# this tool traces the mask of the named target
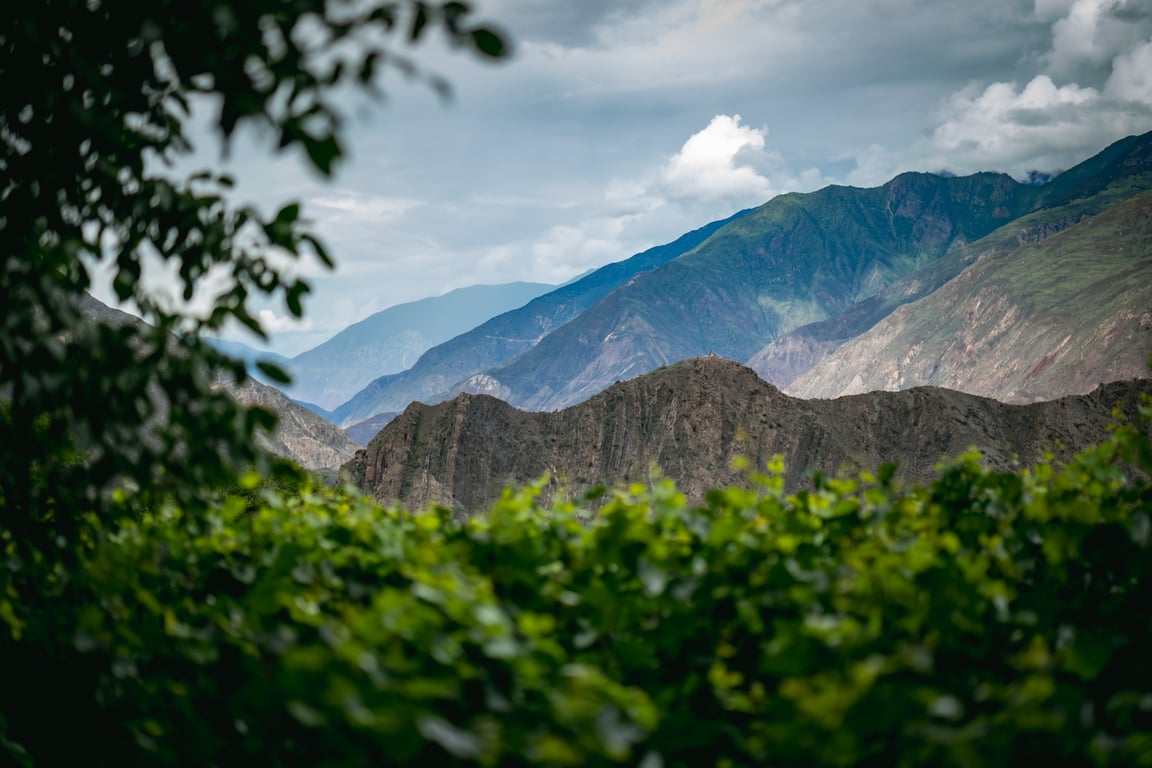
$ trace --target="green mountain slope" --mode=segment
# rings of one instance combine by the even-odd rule
[[[865,333],[898,307],[929,295],[976,262],[990,258],[1002,258],[1028,245],[1037,243],[1152,188],[1152,142],[1146,137],[1132,137],[1121,141],[1062,175],[1039,190],[1041,203],[1038,210],[1013,221],[974,243],[950,250],[944,257],[902,278],[875,295],[858,303],[838,316],[800,327],[775,339],[748,360],[747,364],[767,380],[784,389],[847,340]]]
[[[638,375],[670,362],[712,352],[730,359],[747,360],[769,341],[800,326],[839,315],[909,273],[940,258],[953,247],[973,241],[1035,207],[1041,194],[1038,188],[1021,185],[1005,175],[981,174],[954,179],[910,172],[872,190],[833,186],[813,193],[781,195],[719,231],[693,251],[628,283],[511,363],[468,381],[462,389],[495,394],[524,409],[554,409],[585,399],[617,380]]]
[[[338,333],[327,341],[295,357],[286,364],[295,380],[286,391],[292,398],[313,403],[327,409],[340,405],[376,378],[407,369],[428,349],[473,328],[494,316],[521,306],[555,287],[540,283],[517,282],[505,284],[471,286],[452,291],[443,295],[397,305],[374,314]]]
[[[1045,239],[1012,252],[992,255],[973,265],[931,295],[898,309],[864,334],[844,344],[791,385],[788,392],[800,397],[825,397],[881,389],[899,389],[930,384],[1014,402],[1031,402],[1063,394],[1088,392],[1103,382],[1148,375],[1147,363],[1152,350],[1152,191],[1146,191]]]
[[[742,211],[726,219],[714,222],[684,235],[670,243],[652,248],[622,261],[610,264],[533,300],[523,307],[492,318],[470,331],[428,350],[409,370],[374,381],[346,403],[335,409],[337,423],[348,426],[385,411],[401,411],[413,400],[433,402],[439,399],[457,382],[486,368],[498,365],[528,350],[550,333],[579,315],[614,289],[640,274],[653,269],[694,248],[723,226],[749,213]]]

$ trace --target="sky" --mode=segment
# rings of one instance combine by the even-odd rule
[[[455,94],[446,102],[425,85],[392,72],[382,79],[386,100],[347,99],[347,161],[327,183],[290,155],[277,155],[260,135],[242,138],[223,167],[237,177],[239,193],[262,206],[296,198],[338,262],[334,272],[303,264],[314,288],[302,323],[289,321],[281,307],[266,306],[261,314],[276,352],[295,355],[378,310],[468,285],[522,280],[559,283],[786,192],[814,190],[830,184],[877,186],[903,171],[951,172],[1004,171],[1018,177],[1068,168],[1122,137],[1152,130],[1152,0],[476,0],[477,17],[500,27],[513,42],[513,57],[495,65],[430,41],[404,50],[419,66],[448,80]],[[219,154],[203,154],[220,168]]]

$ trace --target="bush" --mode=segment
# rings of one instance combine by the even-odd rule
[[[821,480],[796,495],[782,494],[779,464],[750,488],[715,489],[702,508],[690,509],[669,481],[615,493],[587,525],[576,507],[540,509],[534,488],[506,493],[485,518],[460,522],[443,509],[414,514],[379,507],[351,492],[304,486],[293,499],[267,493],[255,513],[249,496],[230,497],[206,517],[170,505],[112,528],[91,527],[69,578],[26,577],[37,565],[7,559],[0,608],[0,746],[27,764],[59,764],[81,743],[91,764],[428,765],[764,765],[1005,765],[1025,759],[1065,764],[1152,764],[1152,663],[1150,656],[1152,454],[1146,434],[1122,427],[1111,439],[1060,468],[1046,463],[1014,473],[986,471],[973,453],[950,463],[927,488],[900,489],[886,470],[852,479]]]

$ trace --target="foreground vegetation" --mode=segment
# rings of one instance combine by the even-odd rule
[[[302,481],[295,493],[255,491],[257,476],[204,513],[164,503],[149,514],[81,524],[78,547],[68,557],[29,548],[0,527],[0,749],[23,765],[62,765],[81,743],[91,764],[409,765],[447,763],[505,765],[1009,764],[1025,757],[1064,764],[1152,764],[1152,660],[1147,653],[1152,606],[1152,449],[1145,431],[1126,426],[1062,468],[1045,464],[1011,473],[986,471],[973,453],[949,464],[927,488],[901,489],[887,470],[853,479],[816,479],[809,490],[785,497],[777,465],[744,488],[718,489],[693,510],[669,481],[613,493],[589,522],[577,505],[542,510],[532,488],[507,493],[484,517],[461,521],[444,509],[412,514]]]
[[[667,482],[614,494],[593,514],[576,506],[542,510],[531,489],[507,494],[485,517],[463,521],[440,509],[413,515],[286,475],[237,474],[237,466],[276,472],[251,439],[272,414],[239,406],[211,386],[221,369],[243,381],[244,365],[215,353],[201,338],[236,322],[261,333],[254,299],[278,301],[296,318],[309,286],[276,264],[291,254],[332,262],[292,201],[270,214],[232,204],[227,176],[176,173],[193,149],[185,133],[192,100],[206,98],[220,109],[214,124],[225,141],[240,126],[258,126],[322,175],[330,175],[344,152],[334,94],[352,85],[375,91],[378,68],[414,71],[394,50],[437,30],[453,45],[493,59],[506,52],[501,36],[473,22],[464,2],[257,0],[225,7],[157,0],[147,15],[113,2],[55,0],[24,6],[0,32],[0,72],[8,89],[0,106],[0,205],[22,215],[0,217],[0,397],[0,647],[0,764],[107,765],[514,765],[1007,764],[1020,758],[1104,765],[1152,764],[1152,663],[1148,656],[1152,519],[1152,451],[1146,433],[1129,428],[1065,466],[995,474],[965,456],[924,489],[897,488],[888,470],[853,480],[816,480],[808,492],[784,495],[778,466],[748,488],[719,489],[695,509]],[[173,268],[186,301],[220,278],[208,316],[170,306],[142,279],[145,253]],[[83,310],[99,263],[112,273],[112,290],[151,324],[122,324]]]

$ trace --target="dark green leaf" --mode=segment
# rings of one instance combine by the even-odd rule
[[[507,46],[502,36],[489,28],[478,28],[471,31],[471,39],[476,50],[482,54],[491,58],[503,58],[507,52]]]
[[[256,365],[258,369],[265,377],[278,384],[291,384],[292,378],[284,369],[277,365],[266,361],[257,361]]]

